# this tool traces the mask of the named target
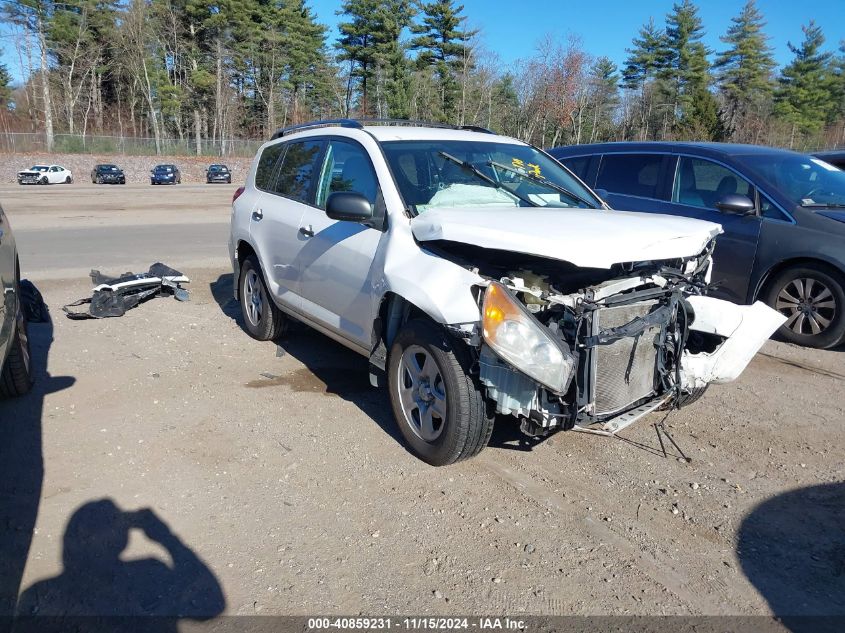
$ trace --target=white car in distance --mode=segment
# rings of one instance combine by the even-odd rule
[[[246,331],[259,340],[277,339],[291,316],[369,358],[371,383],[386,383],[394,417],[412,452],[432,465],[446,465],[475,455],[488,443],[496,414],[509,417],[529,436],[571,429],[612,435],[654,410],[681,407],[700,397],[709,383],[733,381],[784,318],[766,305],[739,306],[707,296],[714,242],[722,228],[717,224],[679,217],[614,211],[562,165],[536,147],[480,129],[411,125],[405,122],[334,120],[285,128],[259,149],[245,183],[233,200],[229,249]]]
[[[59,165],[35,165],[29,169],[18,171],[17,178],[19,184],[71,184],[73,180],[72,172]]]

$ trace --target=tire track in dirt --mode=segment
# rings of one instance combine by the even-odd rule
[[[671,560],[659,554],[653,554],[643,550],[634,543],[582,512],[575,514],[571,508],[567,506],[560,496],[546,489],[531,477],[506,466],[490,455],[484,453],[476,460],[489,471],[535,504],[549,509],[560,515],[574,519],[594,538],[610,545],[622,554],[636,560],[641,571],[693,607],[700,613],[710,615],[726,615],[732,612],[724,603],[715,601],[708,595],[710,589],[676,568]],[[590,499],[590,492],[577,487],[579,493]]]

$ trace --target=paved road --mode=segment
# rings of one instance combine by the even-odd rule
[[[92,269],[98,269],[105,273],[145,270],[150,264],[160,261],[188,273],[186,268],[225,265],[227,257],[228,224],[222,222],[206,223],[148,225],[144,226],[90,226],[82,228],[38,229],[15,230],[24,276],[36,279],[54,279],[84,276]]]
[[[0,187],[0,200],[10,218],[18,244],[23,275],[37,280],[85,277],[92,268],[115,273],[145,269],[154,262],[161,261],[189,273],[190,268],[224,267],[228,265],[227,246],[231,193],[229,188],[200,185],[164,188],[135,185],[123,187],[98,187],[83,183],[65,187]]]

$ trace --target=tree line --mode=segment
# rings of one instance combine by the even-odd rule
[[[733,17],[717,51],[704,45],[705,27],[693,0],[678,0],[661,24],[649,19],[634,36],[622,68],[606,57],[591,57],[576,37],[562,41],[548,36],[537,41],[535,53],[505,68],[454,0],[342,0],[338,38],[333,42],[305,0],[2,0],[2,19],[15,27],[12,52],[26,81],[13,87],[9,69],[0,64],[0,121],[4,130],[45,132],[50,144],[55,133],[154,137],[158,150],[164,137],[191,140],[199,151],[211,145],[225,154],[227,139],[267,137],[280,127],[318,118],[347,117],[405,118],[482,126],[544,146],[612,140],[703,140],[747,142],[803,148],[845,145],[845,41],[836,54],[826,51],[822,28],[812,22],[803,26],[803,41],[788,44],[793,59],[779,70],[774,60],[764,16],[751,0]]]

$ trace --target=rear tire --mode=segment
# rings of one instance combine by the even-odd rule
[[[391,348],[388,360],[388,389],[395,420],[411,451],[422,460],[434,466],[446,465],[475,456],[488,444],[493,429],[494,417],[488,407],[480,386],[469,372],[471,361],[468,351],[458,343],[450,339],[443,330],[429,320],[415,319],[408,322],[397,336]]]
[[[776,331],[779,337],[791,343],[814,348],[827,349],[834,347],[845,341],[845,279],[841,273],[823,264],[810,262],[784,270],[777,274],[768,284],[762,300],[789,319]]]
[[[64,182],[66,183],[64,184],[72,184],[72,178],[71,176],[67,176]]]
[[[0,374],[0,398],[9,398],[23,395],[30,391],[33,381],[30,348],[26,322],[19,308],[16,320],[16,330],[11,342],[8,356]]]
[[[287,325],[287,319],[274,303],[267,288],[259,263],[253,254],[246,258],[241,268],[238,291],[245,328],[248,334],[257,340],[264,341],[274,340],[280,337]]]

